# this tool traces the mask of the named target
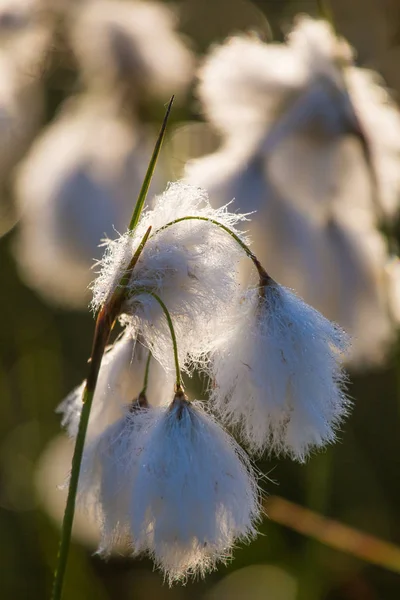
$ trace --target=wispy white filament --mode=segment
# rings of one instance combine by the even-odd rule
[[[230,424],[239,426],[241,434],[252,451],[274,451],[287,454],[302,461],[309,452],[334,440],[336,430],[346,412],[349,405],[343,390],[344,376],[340,366],[347,346],[346,334],[289,290],[275,283],[264,288],[264,297],[259,297],[259,290],[250,290],[242,299],[232,320],[231,328],[227,330],[225,342],[213,353],[211,371],[213,380],[211,399],[218,413]]]
[[[227,560],[236,541],[246,541],[255,534],[254,524],[260,518],[259,492],[255,475],[246,455],[233,439],[199,405],[176,397],[171,407],[160,409],[135,408],[126,412],[121,418],[88,444],[83,459],[79,484],[79,503],[95,513],[102,526],[101,554],[109,554],[120,541],[128,542],[134,554],[148,553],[162,570],[170,582],[186,579],[190,575],[203,575],[220,560]]]

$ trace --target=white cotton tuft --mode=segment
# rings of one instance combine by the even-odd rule
[[[244,215],[229,212],[226,206],[216,210],[210,206],[206,191],[180,182],[169,185],[166,191],[155,199],[153,210],[144,212],[133,234],[128,232],[115,241],[107,242],[106,251],[100,265],[99,275],[93,284],[93,300],[92,305],[95,311],[111,297],[149,226],[153,229],[128,282],[128,296],[123,308],[127,316],[124,320],[140,332],[156,357],[165,369],[174,369],[171,337],[164,314],[157,301],[148,292],[156,293],[163,301],[171,315],[177,336],[181,367],[187,366],[191,359],[203,356],[218,336],[223,315],[228,311],[232,298],[237,292],[237,267],[243,252],[237,242],[227,233],[208,221],[198,220],[187,220],[162,229],[168,223],[185,216],[198,216],[206,219],[211,218],[237,232],[236,225],[245,219]]]
[[[260,452],[266,450],[286,454],[302,461],[311,450],[334,441],[337,428],[348,411],[349,403],[343,389],[346,379],[341,368],[341,363],[348,345],[347,336],[337,325],[333,324],[295,295],[292,291],[272,282],[264,288],[264,296],[260,296],[258,290],[252,289],[242,298],[232,319],[231,327],[227,324],[226,340],[215,351],[211,359],[211,375],[213,379],[211,399],[216,410],[227,423],[239,426],[243,438],[253,452]]]
[[[192,76],[194,60],[193,56],[176,30],[176,19],[169,7],[157,2],[127,2],[103,0],[85,3],[80,9],[76,10],[69,29],[70,41],[86,80],[91,87],[112,89],[116,86],[122,86],[133,93],[134,99],[138,100],[142,92],[164,99],[168,94],[180,94],[187,86]]]
[[[115,343],[104,355],[102,360],[89,420],[87,435],[87,440],[93,439],[123,415],[126,409],[138,396],[143,387],[145,369],[148,353],[141,343],[130,334],[126,334],[120,340]],[[167,397],[173,390],[174,380],[160,365],[156,360],[152,358],[150,364],[148,388],[146,393],[149,404],[157,406],[164,393]],[[77,434],[82,407],[82,398],[85,382],[72,391],[56,410],[63,414],[62,425],[66,427],[70,436],[75,438]]]
[[[246,540],[255,534],[254,524],[260,515],[260,511],[257,482],[247,457],[236,443],[201,407],[199,403],[190,403],[177,396],[170,408],[137,415],[138,422],[143,421],[141,429],[143,441],[131,499],[131,531],[135,553],[148,552],[163,571],[170,582],[185,579],[189,575],[203,575],[209,569],[214,567],[217,560],[225,560],[230,556],[233,545],[240,540]]]

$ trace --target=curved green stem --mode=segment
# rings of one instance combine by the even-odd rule
[[[143,294],[147,294],[153,297],[158,303],[162,309],[166,318],[168,326],[170,331],[171,339],[173,347],[174,359],[176,375],[176,391],[182,391],[183,387],[182,384],[181,373],[179,364],[178,349],[175,331],[173,324],[172,319],[168,310],[165,304],[159,296],[154,292],[145,288],[142,289],[138,288],[134,291],[135,295]]]
[[[149,351],[146,363],[144,377],[143,386],[141,391],[139,395],[146,395],[148,384],[149,376],[150,364],[152,356],[152,355],[151,351]]]
[[[144,204],[148,191],[155,168],[164,137],[165,137],[166,128],[169,117],[174,99],[174,96],[172,96],[167,108],[161,128],[152,154],[147,170],[132,216],[129,226],[131,232],[135,228],[139,220]]]
[[[214,219],[208,217],[196,216],[186,216],[174,220],[168,223],[154,232],[153,236],[171,226],[180,222],[191,220],[198,220],[212,223],[213,224],[223,230],[233,238],[244,251],[246,254],[252,261],[260,277],[260,280],[265,286],[273,282],[272,278],[268,274],[258,259],[254,254],[246,243],[242,241],[240,237],[233,231],[230,228]]]

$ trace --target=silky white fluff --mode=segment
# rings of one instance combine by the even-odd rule
[[[213,384],[211,390],[211,400],[218,414],[229,424],[239,426],[242,437],[253,452],[260,452],[266,450],[287,454],[296,459],[303,461],[309,452],[334,440],[336,429],[347,412],[349,404],[343,389],[345,378],[340,366],[349,341],[342,330],[296,296],[292,291],[272,282],[263,289],[264,296],[260,296],[259,289],[251,289],[242,298],[232,319],[231,327],[227,324],[226,340],[214,351],[210,368]]]
[[[103,0],[98,0],[85,3],[76,11],[70,27],[70,40],[84,75],[90,87],[108,88],[121,85],[132,90],[134,97],[143,91],[164,99],[169,94],[178,94],[185,89],[192,76],[194,59],[192,54],[176,30],[176,20],[172,11],[166,6],[156,2],[127,2]]]
[[[153,210],[144,212],[133,235],[128,232],[117,240],[108,242],[98,276],[93,285],[93,308],[97,310],[113,293],[148,227],[152,225],[152,233],[135,267],[128,283],[128,297],[123,309],[127,316],[124,320],[139,330],[155,356],[164,367],[170,370],[174,368],[171,337],[164,314],[156,300],[146,293],[148,289],[161,297],[171,315],[176,332],[182,368],[193,357],[198,358],[206,352],[212,339],[218,335],[220,318],[228,309],[237,289],[237,265],[244,252],[229,234],[210,222],[193,220],[177,223],[163,230],[163,226],[176,219],[187,216],[199,216],[213,219],[236,231],[235,225],[245,219],[244,215],[229,212],[227,207],[216,210],[210,206],[206,191],[180,182],[169,185],[166,191],[156,198]],[[143,292],[138,295],[135,290]]]
[[[147,166],[148,139],[145,133],[127,123],[121,116],[117,102],[87,95],[67,103],[58,117],[36,141],[16,175],[16,196],[21,215],[20,225],[15,245],[15,251],[21,274],[26,282],[52,302],[76,309],[87,307],[90,297],[88,287],[93,277],[91,269],[95,258],[102,256],[98,246],[105,235],[116,235],[114,228],[121,230],[126,227]]]
[[[134,553],[148,552],[163,571],[170,582],[183,579],[190,575],[203,575],[208,569],[213,568],[217,560],[229,558],[234,543],[240,540],[246,540],[255,534],[254,524],[260,515],[260,509],[257,482],[247,457],[236,443],[201,407],[200,403],[191,403],[177,397],[169,408],[135,415],[141,427],[140,454],[131,497],[130,523]]]
[[[95,392],[91,409],[87,434],[87,441],[100,434],[124,414],[126,407],[134,401],[142,390],[148,351],[130,334],[125,333],[123,337],[118,341],[105,353],[102,360]],[[168,397],[168,392],[172,393],[174,382],[173,378],[165,372],[157,361],[152,358],[150,364],[148,388],[146,394],[150,404],[157,405],[163,394]],[[82,407],[82,397],[85,381],[80,386],[71,392],[58,408],[58,412],[63,413],[62,425],[66,427],[70,436],[75,438],[77,434]]]

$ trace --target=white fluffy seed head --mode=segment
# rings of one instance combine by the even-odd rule
[[[298,114],[297,125],[301,124],[300,119],[311,118],[311,108],[315,108],[313,117],[323,118],[332,130],[341,130],[340,119],[348,118],[352,112],[341,69],[351,62],[352,51],[343,40],[339,40],[324,21],[316,21],[308,17],[300,17],[285,44],[270,43],[266,44],[254,37],[236,36],[213,50],[200,71],[198,92],[208,118],[228,137],[240,136],[247,131],[255,134],[258,127],[259,135],[298,104]],[[309,110],[300,110],[299,99],[306,93]]]
[[[110,425],[120,418],[124,414],[127,405],[134,401],[142,390],[148,352],[143,345],[128,333],[113,345],[103,356],[91,410],[87,434],[88,441],[99,435]],[[57,409],[63,414],[62,425],[66,427],[70,436],[75,438],[77,434],[82,407],[82,398],[85,382],[70,393]],[[164,394],[172,393],[174,381],[173,377],[166,373],[154,357],[150,363],[149,380],[147,392],[147,397],[150,403],[156,405]]]
[[[231,329],[227,331],[225,342],[214,352],[211,369],[214,385],[211,391],[211,398],[215,408],[225,421],[233,425],[238,425],[244,440],[253,452],[268,450],[287,454],[301,461],[313,449],[334,441],[336,429],[347,412],[349,404],[343,390],[345,378],[340,365],[349,340],[345,333],[304,302],[288,289],[276,284],[265,286],[264,297],[259,297],[259,290],[249,290],[237,307]]]
[[[156,198],[153,210],[144,213],[133,234],[128,232],[115,241],[107,242],[106,251],[100,265],[99,275],[93,285],[93,299],[92,306],[96,310],[111,297],[148,227],[152,227],[151,235],[144,248],[128,282],[128,298],[124,306],[127,317],[123,320],[139,330],[157,358],[166,369],[173,369],[173,359],[171,337],[163,312],[156,300],[145,292],[153,292],[160,296],[171,315],[176,330],[182,367],[190,356],[198,358],[207,352],[211,339],[219,335],[219,317],[229,310],[230,303],[237,290],[237,265],[243,253],[236,241],[214,224],[201,220],[190,220],[177,223],[160,231],[166,224],[182,217],[193,216],[211,218],[236,231],[236,224],[244,220],[244,215],[229,212],[226,206],[214,211],[209,203],[206,192],[193,186],[179,182],[169,185],[165,193]]]
[[[219,560],[228,558],[236,541],[247,539],[255,534],[254,523],[259,517],[260,511],[257,482],[247,457],[236,443],[201,407],[199,403],[189,403],[178,395],[169,408],[137,415],[141,428],[141,454],[133,488],[130,520],[134,552],[149,552],[170,582],[184,579],[189,575],[202,575]]]
[[[399,205],[400,175],[399,163],[400,151],[400,113],[397,105],[386,88],[384,83],[376,72],[351,66],[346,72],[346,80],[350,96],[356,108],[357,114],[369,144],[378,184],[378,199],[385,214],[389,217],[398,211]]]

